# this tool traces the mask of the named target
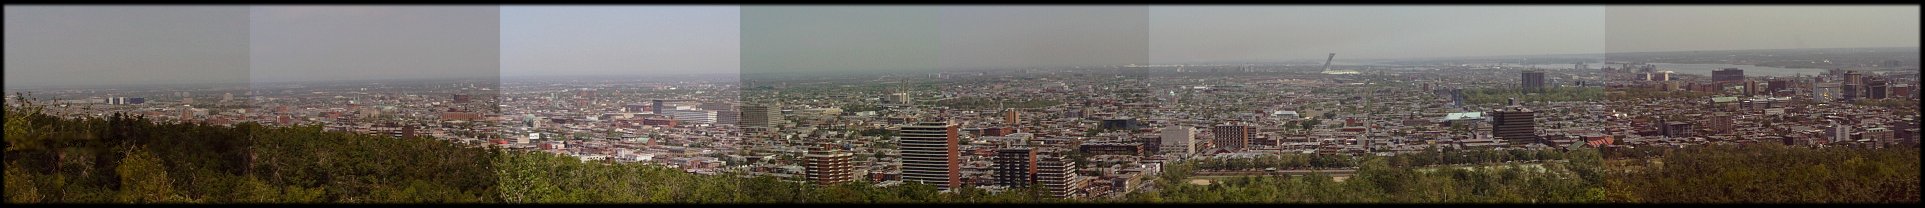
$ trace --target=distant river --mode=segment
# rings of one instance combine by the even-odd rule
[[[1728,68],[1738,68],[1744,70],[1746,76],[1772,76],[1785,77],[1801,75],[1819,75],[1829,70],[1827,69],[1789,68],[1782,68],[1747,65],[1717,64],[1686,64],[1664,63],[1648,63],[1656,66],[1661,71],[1671,71],[1682,74],[1692,74],[1706,76],[1710,76],[1712,71]],[[1575,64],[1526,64],[1504,63],[1497,66],[1512,67],[1523,67],[1543,69],[1573,69]],[[1597,62],[1587,62],[1587,68],[1593,70],[1608,66],[1603,63]],[[1619,65],[1607,65],[1611,67],[1619,67]]]
[[[1784,77],[1795,76],[1800,74],[1809,76],[1821,74],[1829,69],[1782,68],[1745,65],[1719,64],[1683,64],[1661,63],[1649,63],[1656,66],[1658,70],[1662,71],[1667,70],[1683,74],[1693,74],[1706,76],[1710,76],[1712,71],[1728,68],[1734,68],[1743,69],[1745,76],[1777,76]]]

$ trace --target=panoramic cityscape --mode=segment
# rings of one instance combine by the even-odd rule
[[[6,203],[1448,203],[1918,203],[1919,59],[1918,5],[1861,6],[706,6],[6,6]]]

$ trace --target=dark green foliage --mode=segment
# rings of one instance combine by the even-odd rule
[[[494,179],[488,163],[497,153],[427,138],[396,138],[323,131],[318,127],[265,127],[250,123],[227,127],[196,124],[155,123],[143,118],[114,115],[103,118],[65,119],[39,114],[35,108],[8,108],[8,135],[10,148],[5,154],[10,176],[23,176],[30,187],[9,180],[9,197],[20,199],[11,201],[76,203],[95,202],[144,203],[357,202],[493,202]],[[31,191],[14,196],[11,190]]]
[[[1815,149],[1766,143],[1742,146],[1717,145],[1661,151],[1642,151],[1638,153],[1669,152],[1653,160],[1631,157],[1611,163],[1607,173],[1614,201],[1654,203],[1708,202],[1721,203],[1917,203],[1919,199],[1919,148],[1860,149],[1839,147]]]
[[[1675,148],[1615,149],[1607,155],[1591,150],[1540,152],[1484,151],[1407,154],[1389,158],[1375,157],[1363,158],[1356,173],[1341,183],[1327,175],[1213,178],[1210,185],[1190,185],[1190,174],[1204,166],[1224,168],[1251,167],[1271,167],[1267,164],[1239,164],[1238,160],[1202,160],[1166,165],[1164,174],[1155,181],[1164,191],[1132,194],[1127,200],[1145,202],[1319,203],[1391,202],[1396,203],[1597,203],[1601,202],[1670,203],[1916,203],[1918,199],[1918,148],[1863,149],[1857,148],[1799,148],[1766,143],[1746,146],[1716,145]],[[1282,160],[1289,164],[1290,156],[1282,156]]]
[[[1286,155],[1260,159],[1232,159],[1225,164],[1207,164],[1225,162],[1208,160],[1187,162],[1165,166],[1165,174],[1156,181],[1164,190],[1154,193],[1141,193],[1131,198],[1158,202],[1227,203],[1527,203],[1588,203],[1605,202],[1600,179],[1587,179],[1585,175],[1596,176],[1601,174],[1584,172],[1596,170],[1596,151],[1574,151],[1570,160],[1545,162],[1535,167],[1515,162],[1482,164],[1463,166],[1432,166],[1411,164],[1420,154],[1402,155],[1394,157],[1361,157],[1354,166],[1336,156]],[[1232,167],[1279,167],[1286,169],[1356,167],[1357,172],[1339,183],[1333,175],[1319,174],[1286,177],[1250,176],[1212,179],[1210,186],[1190,184],[1187,173],[1205,166]],[[1496,151],[1477,151],[1468,153],[1505,153]]]
[[[267,127],[249,123],[226,127],[191,124],[154,123],[142,118],[111,116],[107,118],[63,119],[41,114],[30,108],[7,108],[6,199],[8,203],[588,203],[900,203],[931,202],[1052,202],[1023,194],[1037,190],[1018,190],[992,194],[975,189],[953,194],[938,194],[936,187],[919,184],[877,187],[861,182],[821,186],[761,177],[741,177],[733,175],[700,175],[658,165],[583,161],[567,156],[466,146],[424,137],[402,138],[323,131],[320,127]]]

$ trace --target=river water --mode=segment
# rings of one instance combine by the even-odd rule
[[[1692,74],[1706,76],[1710,76],[1713,71],[1728,68],[1738,68],[1745,71],[1745,75],[1754,77],[1765,76],[1788,77],[1802,75],[1808,76],[1821,74],[1829,70],[1827,69],[1787,68],[1770,67],[1747,65],[1719,64],[1687,64],[1665,63],[1649,63],[1656,66],[1659,71],[1673,71],[1680,74]],[[1500,66],[1513,67],[1533,67],[1541,69],[1572,69],[1574,64],[1538,64],[1534,65],[1516,64],[1503,64]],[[1587,64],[1587,68],[1593,70],[1607,66],[1602,63],[1592,62]],[[1619,67],[1619,65],[1608,65],[1612,67]]]
[[[1650,63],[1662,71],[1667,70],[1682,74],[1691,74],[1709,76],[1713,71],[1728,68],[1737,68],[1743,70],[1745,76],[1753,77],[1760,76],[1770,76],[1783,77],[1796,76],[1801,74],[1807,76],[1822,74],[1829,69],[1784,68],[1743,65],[1721,64],[1683,64],[1661,63]]]
[[[1719,64],[1688,64],[1666,63],[1648,63],[1656,66],[1659,71],[1672,71],[1679,74],[1691,74],[1705,76],[1710,76],[1713,71],[1728,68],[1736,68],[1744,70],[1746,77],[1789,77],[1802,75],[1807,76],[1818,75],[1830,70],[1826,69],[1800,68],[1784,68],[1747,65]],[[1526,68],[1548,69],[1555,70],[1568,70],[1574,68],[1575,64],[1527,64],[1503,63],[1495,66]],[[1596,70],[1603,67],[1620,67],[1621,65],[1614,64],[1608,65],[1598,62],[1587,62],[1587,70]]]

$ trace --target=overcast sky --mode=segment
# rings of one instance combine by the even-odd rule
[[[52,86],[187,83],[245,83],[249,80],[248,63],[248,6],[17,6],[7,5],[5,9],[4,74],[6,86]]]
[[[1002,6],[941,7],[940,18],[942,43],[940,49],[942,69],[981,67],[1034,67],[1149,64],[1150,7],[1142,6],[1030,6],[1024,7]]]
[[[1508,55],[1603,52],[1605,45],[1605,8],[1601,6],[1239,6],[1231,7],[1209,6],[1159,6],[1150,8],[1151,58],[1156,63],[1175,63],[1221,61],[1275,61],[1310,59],[1321,61],[1330,53],[1337,53],[1339,58],[1405,58],[1451,56]]]
[[[533,75],[640,75],[670,73],[680,74],[699,73],[734,73],[740,70],[740,9],[735,6],[502,6],[501,11],[501,74],[509,77]]]
[[[1896,47],[1917,47],[1920,43],[1920,7],[1916,5],[1897,6],[1611,6],[1605,12],[1608,18],[1607,48],[1613,52],[1811,48]]]
[[[741,15],[742,74],[782,72],[862,71],[869,70],[926,70],[934,68],[940,58],[937,52],[940,43],[938,22],[940,7],[916,6],[742,6]]]
[[[543,75],[628,75],[757,72],[855,71],[1250,61],[1316,60],[1331,52],[1342,58],[1369,59],[1696,50],[1918,46],[1919,7],[1908,6],[580,6],[117,6],[6,6],[5,59],[7,86],[211,82],[252,82]]]
[[[250,18],[253,81],[257,83],[295,81],[385,79],[460,78],[498,78],[500,61],[500,7],[494,6],[254,6]]]
[[[746,6],[743,10],[743,71],[748,73],[874,70],[919,70],[1097,65],[1147,64],[1148,59],[1148,6],[982,6],[898,7],[888,6],[827,7],[817,6]]]

